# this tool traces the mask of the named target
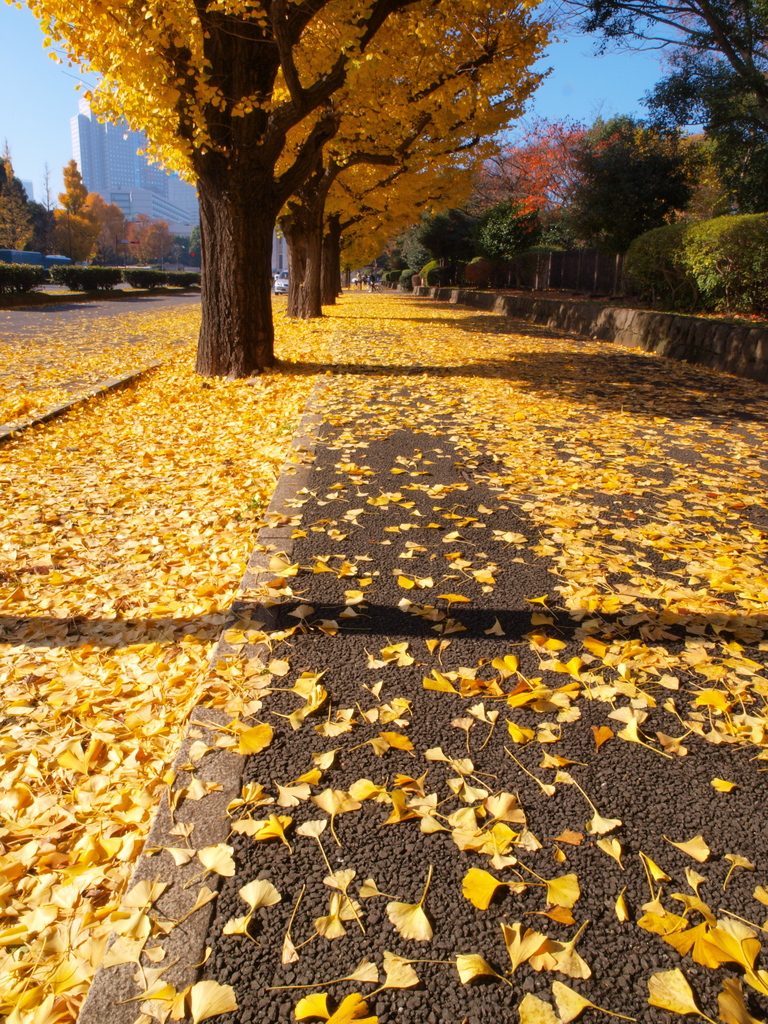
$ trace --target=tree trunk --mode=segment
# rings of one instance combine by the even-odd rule
[[[331,216],[326,223],[326,230],[323,238],[322,261],[322,305],[332,305],[336,303],[336,298],[341,292],[341,272],[340,268],[341,232],[340,216],[336,214]]]
[[[280,225],[287,242],[289,275],[288,316],[303,319],[322,317],[321,286],[322,233],[322,205],[319,212],[303,205],[294,208],[291,213],[280,219]]]
[[[198,346],[196,370],[202,376],[250,377],[275,364],[271,305],[271,260],[274,207],[269,201],[270,187],[253,181],[224,187],[212,176],[212,180],[198,179],[201,221],[202,281],[201,294],[202,316]]]

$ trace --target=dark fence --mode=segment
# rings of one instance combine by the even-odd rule
[[[623,255],[609,256],[595,249],[580,249],[570,251],[552,251],[527,254],[509,265],[507,276],[507,286],[539,291],[549,289],[599,295],[626,295],[623,279]]]

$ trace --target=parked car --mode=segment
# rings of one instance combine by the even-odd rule
[[[289,276],[288,271],[281,271],[275,276],[273,287],[274,294],[287,294],[289,289]]]

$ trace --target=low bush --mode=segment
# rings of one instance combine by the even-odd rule
[[[435,259],[427,263],[420,271],[420,275],[424,284],[431,287],[440,287],[444,282],[445,273],[438,260]]]
[[[74,291],[110,290],[122,281],[121,268],[89,266],[85,267],[73,266],[55,266],[50,269],[51,278],[54,283],[61,284]]]
[[[413,288],[412,278],[418,274],[418,272],[412,269],[406,269],[400,272],[399,283],[399,287],[410,292]]]
[[[400,270],[388,270],[383,275],[383,282],[386,284],[396,284],[399,282],[402,271]]]
[[[672,309],[694,309],[698,298],[698,290],[695,278],[691,275],[686,265],[684,254],[686,232],[691,226],[687,224],[677,223],[653,229],[641,235],[632,242],[626,254],[624,269],[629,284],[645,298],[656,304]]]
[[[691,310],[698,304],[708,310],[766,313],[768,306],[768,213],[721,217],[705,221],[671,225],[655,229],[640,236],[631,244],[626,256],[625,271],[645,295],[658,305]]]
[[[168,275],[164,272],[159,270],[144,268],[130,268],[122,270],[122,278],[124,282],[135,288],[148,289],[153,289],[162,286],[166,284]]]
[[[22,294],[28,292],[44,283],[48,278],[48,273],[44,267],[27,264],[20,264],[0,262],[0,293],[13,293]]]
[[[694,280],[706,308],[725,311],[765,313],[768,309],[768,213],[721,217],[691,224],[684,233],[683,254],[682,259],[688,272]]]
[[[166,272],[167,284],[174,287],[189,288],[201,285],[201,275],[200,271],[176,271],[174,272]]]
[[[466,284],[477,287],[487,287],[490,281],[493,268],[492,264],[486,259],[482,257],[476,257],[469,262],[465,267],[463,273],[464,280]]]

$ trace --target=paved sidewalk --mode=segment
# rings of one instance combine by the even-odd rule
[[[681,968],[705,1014],[714,1019],[726,979],[740,979],[753,1020],[768,1018],[768,958],[760,949],[768,883],[767,668],[768,541],[765,388],[454,309],[451,330],[494,332],[485,359],[457,365],[425,353],[416,369],[409,365],[405,327],[411,316],[429,330],[441,311],[393,304],[372,335],[386,333],[390,359],[365,360],[366,339],[355,326],[335,343],[350,363],[315,395],[319,415],[283,477],[218,657],[248,660],[255,702],[248,722],[215,722],[203,745],[266,745],[228,773],[227,801],[179,801],[174,822],[216,820],[215,842],[227,842],[237,870],[204,880],[218,894],[196,930],[198,946],[212,947],[200,977],[233,988],[239,1009],[215,1018],[225,1024],[294,1020],[294,1007],[308,992],[329,992],[328,1013],[353,992],[381,1024],[487,1024],[502,1021],[557,1021],[565,983],[594,1005],[652,1024],[676,1018],[648,1001],[650,977]],[[280,897],[252,913],[240,889],[258,879],[271,882]],[[144,875],[171,881],[171,857],[157,835]],[[399,918],[395,902],[417,905],[428,886],[422,908]],[[198,752],[201,778],[214,753]],[[241,771],[242,800],[230,801]],[[347,981],[363,960],[374,964]],[[81,1020],[97,1021],[93,1003]],[[184,882],[201,873],[195,860]],[[187,845],[182,826],[173,845]]]

